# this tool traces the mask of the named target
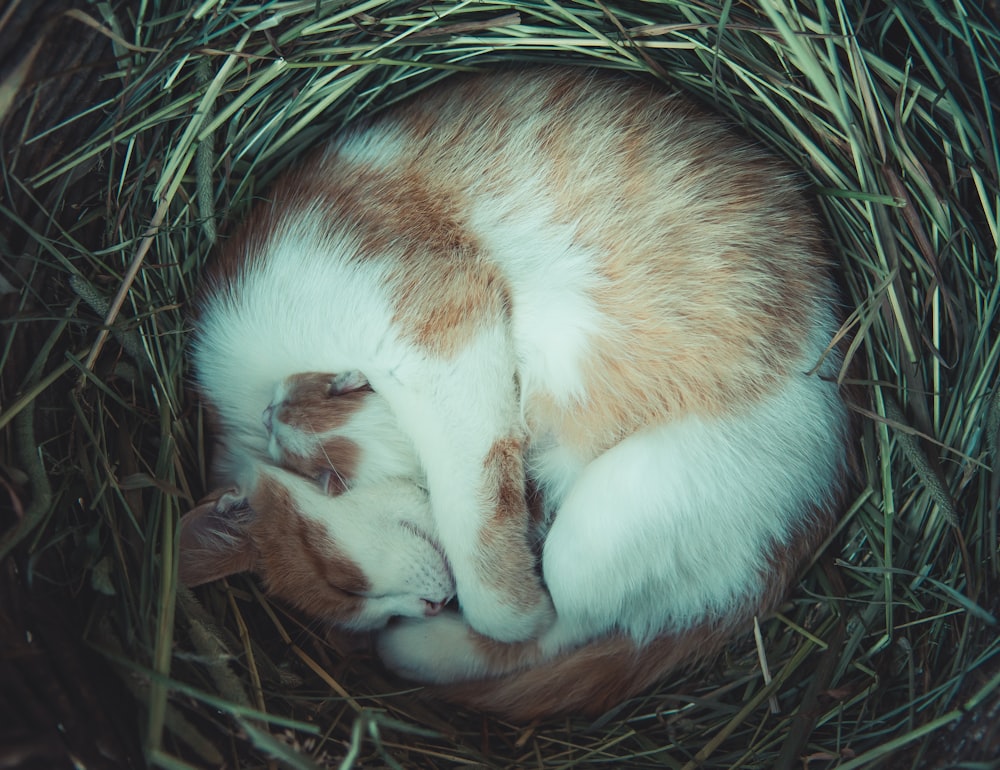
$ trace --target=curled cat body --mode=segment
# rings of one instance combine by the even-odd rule
[[[801,562],[830,530],[844,480],[849,441],[848,412],[838,388],[836,297],[820,232],[795,176],[776,160],[682,98],[636,80],[577,69],[508,70],[452,79],[328,143],[261,201],[210,267],[197,309],[192,356],[197,384],[218,428],[214,472],[220,491],[184,518],[180,578],[191,585],[245,569],[259,572],[270,592],[339,626],[379,630],[378,651],[390,667],[416,680],[450,685],[454,698],[520,719],[561,712],[599,712],[719,644],[781,599]],[[460,612],[442,608],[456,593]]]

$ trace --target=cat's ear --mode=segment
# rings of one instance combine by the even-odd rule
[[[190,511],[182,516],[180,523],[178,580],[185,586],[193,587],[234,574],[252,570],[257,562],[257,552],[250,538],[248,527],[253,515],[245,498],[231,489],[213,492]]]
[[[361,372],[357,370],[349,370],[331,376],[328,393],[331,396],[337,396],[352,392],[364,390],[369,391],[373,390],[370,385],[366,376]]]

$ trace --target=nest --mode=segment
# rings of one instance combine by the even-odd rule
[[[825,0],[452,2],[424,5],[394,0],[65,2],[38,9],[15,3],[0,16],[0,143],[0,302],[3,306],[0,432],[0,646],[0,764],[46,767],[406,767],[932,767],[997,757],[1000,684],[997,486],[990,473],[1000,439],[997,326],[999,37],[996,4],[958,0],[855,4]],[[190,593],[176,585],[176,522],[205,489],[205,426],[185,373],[185,309],[214,244],[272,178],[323,137],[451,74],[497,63],[555,61],[638,72],[690,93],[795,164],[811,182],[839,265],[862,421],[856,498],[786,603],[708,668],[687,672],[591,723],[572,719],[517,726],[438,703],[386,675],[376,661],[264,597],[249,576]]]

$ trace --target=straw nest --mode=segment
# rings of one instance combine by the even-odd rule
[[[829,0],[465,1],[429,5],[391,0],[66,2],[51,4],[10,3],[0,14],[2,391],[0,644],[0,765],[115,767],[551,767],[937,767],[962,760],[992,762],[1000,751],[996,484],[990,473],[1000,438],[997,317],[997,116],[1000,37],[994,3],[920,0],[887,4]],[[556,60],[640,72],[692,93],[800,167],[813,185],[840,267],[863,398],[858,495],[787,603],[706,670],[684,674],[599,720],[511,725],[419,698],[376,665],[262,596],[252,578],[240,578],[189,595],[175,577],[177,517],[205,490],[204,421],[185,379],[185,308],[215,241],[277,172],[334,129],[458,71],[499,62]]]

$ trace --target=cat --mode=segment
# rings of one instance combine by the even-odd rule
[[[410,678],[443,685],[458,700],[521,719],[563,712],[595,713],[646,687],[677,666],[713,649],[781,599],[800,564],[831,529],[845,482],[850,441],[848,410],[836,381],[839,370],[837,298],[822,233],[795,173],[677,94],[622,76],[557,66],[456,77],[334,139],[280,181],[209,266],[196,311],[191,355],[197,386],[217,428],[213,473],[220,489],[183,518],[180,579],[191,586],[243,570],[256,570],[270,592],[319,617],[355,630],[378,629],[378,652],[390,667]]]

